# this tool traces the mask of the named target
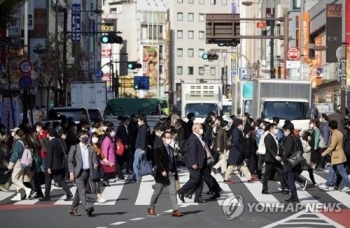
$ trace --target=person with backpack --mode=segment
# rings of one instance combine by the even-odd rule
[[[10,158],[10,162],[7,170],[12,170],[12,174],[11,178],[14,186],[15,185],[17,189],[17,195],[10,200],[14,201],[18,201],[22,200],[22,191],[24,191],[27,199],[29,198],[31,193],[32,189],[25,186],[23,182],[30,182],[32,177],[32,173],[30,169],[31,165],[30,161],[32,161],[31,153],[29,149],[27,149],[22,139],[24,136],[24,132],[18,128],[15,128],[10,131],[14,133],[13,135],[15,140],[14,148]]]

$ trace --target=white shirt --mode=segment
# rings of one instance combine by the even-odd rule
[[[82,157],[83,169],[90,169],[89,156],[88,146],[81,143],[80,142],[80,146]]]

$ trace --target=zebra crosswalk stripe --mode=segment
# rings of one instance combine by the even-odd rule
[[[56,205],[71,205],[72,203],[72,201],[65,201],[66,197],[66,195],[65,195],[61,197],[59,197],[61,198],[54,203]],[[74,194],[75,194],[77,188],[78,187],[74,186],[70,188],[71,193]]]
[[[136,200],[135,205],[149,205],[150,203],[151,197],[153,193],[153,190],[152,185],[154,184],[154,180],[153,176],[147,175],[149,176],[143,176],[141,181],[138,193],[138,195]]]
[[[221,197],[217,198],[217,202],[221,207],[226,199],[230,197],[234,197],[234,195],[228,184],[227,185],[224,181],[224,179],[221,174],[217,173],[217,174],[212,173],[213,176],[217,181],[220,187],[223,191],[220,195],[220,196]]]

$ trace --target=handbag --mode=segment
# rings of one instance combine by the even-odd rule
[[[116,172],[116,168],[115,166],[111,166],[103,164],[101,166],[104,173],[106,174],[110,173],[114,173]]]
[[[97,180],[101,178],[100,173],[100,172],[99,168],[92,168],[91,171],[91,179],[93,180]]]
[[[142,176],[153,175],[152,161],[147,161],[147,159],[145,155],[142,155],[141,157],[140,164],[139,175]]]
[[[296,141],[294,137],[295,136],[292,136],[294,141],[296,144],[298,148],[298,150],[292,154],[287,158],[287,163],[293,168],[294,168],[299,165],[305,161],[305,159],[302,154],[303,154],[303,153]]]
[[[125,149],[125,147],[122,141],[120,140],[122,139],[117,139],[116,148],[116,154],[119,156],[123,156]]]

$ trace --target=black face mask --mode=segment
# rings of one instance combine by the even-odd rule
[[[82,137],[80,141],[85,144],[88,142],[88,137]]]

